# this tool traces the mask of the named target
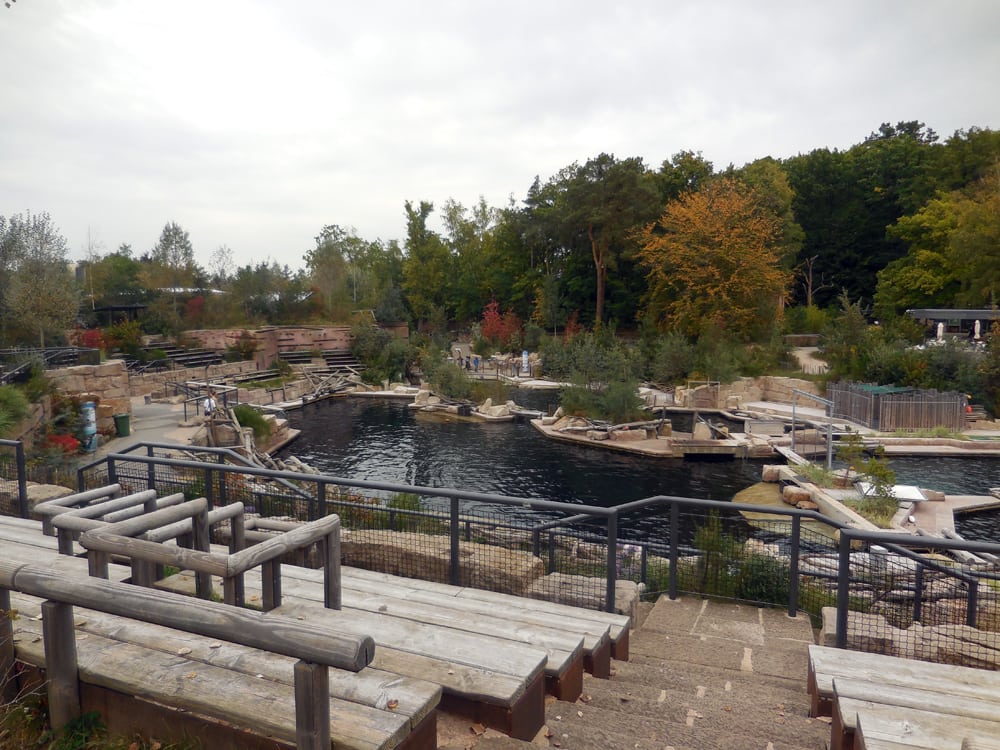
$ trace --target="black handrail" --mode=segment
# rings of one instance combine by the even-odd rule
[[[535,553],[540,552],[540,535],[566,526],[593,520],[604,524],[607,542],[605,607],[613,612],[615,603],[616,558],[620,536],[619,519],[628,513],[666,506],[669,514],[669,595],[673,600],[678,594],[678,564],[681,551],[679,526],[681,508],[705,511],[762,512],[760,505],[665,495],[648,497],[609,508],[438,487],[432,487],[249,467],[236,467],[190,460],[146,456],[140,457],[117,452],[80,468],[78,480],[82,489],[85,484],[84,472],[106,462],[110,480],[115,481],[117,463],[125,462],[146,463],[151,481],[155,481],[155,467],[159,465],[177,468],[250,475],[286,482],[313,483],[317,487],[315,495],[307,493],[310,504],[310,519],[318,516],[326,502],[326,486],[332,485],[396,493],[408,493],[449,499],[449,521],[452,553],[449,577],[454,583],[460,579],[458,547],[461,526],[469,520],[460,515],[460,501],[466,501],[571,514],[564,518],[541,521],[528,528]],[[909,549],[906,542],[917,548],[1000,553],[1000,544],[928,537],[908,537],[892,532],[860,530],[812,511],[788,507],[767,507],[766,514],[785,518],[790,525],[791,582],[788,594],[788,614],[795,617],[799,607],[798,577],[802,521],[809,520],[823,525],[839,533],[840,560],[836,577],[838,602],[838,642],[846,642],[850,576],[850,555],[853,544],[878,545],[917,562],[919,566],[956,578],[968,586],[968,622],[974,623],[978,578],[1000,579],[996,574],[978,571],[975,575],[937,563]],[[154,443],[134,446],[128,450],[157,447],[190,450],[188,446]],[[197,448],[223,457],[227,449]],[[211,481],[206,481],[206,489],[211,496]],[[919,601],[913,605],[919,615]]]

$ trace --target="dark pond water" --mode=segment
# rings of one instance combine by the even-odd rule
[[[735,493],[759,481],[762,462],[738,461],[687,461],[675,459],[652,459],[559,443],[544,438],[525,422],[496,424],[426,421],[415,416],[404,400],[347,398],[322,401],[289,414],[292,425],[303,432],[287,451],[327,474],[348,478],[377,480],[432,487],[455,488],[527,498],[607,506],[661,494],[730,501]],[[902,458],[891,461],[899,483],[913,484],[958,494],[985,494],[987,487],[1000,486],[1000,460]],[[553,392],[517,391],[513,398],[525,407],[548,410],[557,396]],[[971,538],[1000,539],[1000,517],[958,529]],[[665,527],[664,519],[652,516],[628,520],[643,536],[656,535]]]

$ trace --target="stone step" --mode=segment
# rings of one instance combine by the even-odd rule
[[[755,607],[724,600],[711,600],[694,597],[682,597],[674,600],[661,596],[646,616],[641,627],[644,632],[681,633],[734,638],[748,641],[773,640],[780,642],[795,641],[815,643],[815,635],[809,616],[801,613],[792,619],[783,608]]]
[[[755,748],[777,750],[820,750],[829,736],[829,727],[825,725],[817,732],[818,727],[808,725],[791,727],[779,735],[776,725],[746,721],[747,717],[711,715],[691,709],[678,716],[676,712],[659,717],[627,713],[586,704],[554,701],[546,709],[546,726],[551,734],[550,745],[583,750],[605,750],[621,748],[647,748],[659,750],[670,747],[680,750],[731,750],[735,748],[750,750]]]
[[[742,687],[764,686],[773,691],[784,691],[791,696],[805,696],[805,679],[799,677],[737,672],[730,669],[677,661],[670,662],[640,654],[634,656],[627,662],[613,662],[612,672],[618,684],[640,687],[647,685],[657,686],[666,680],[674,689],[696,692],[699,687],[710,687],[723,690],[728,682],[731,686]]]
[[[679,662],[724,668],[739,672],[765,674],[800,679],[804,686],[807,673],[808,644],[803,642],[774,642],[759,643],[726,638],[695,636],[679,633],[665,633],[649,632],[644,629],[632,635],[630,642],[630,655],[641,655],[661,659],[670,663]]]
[[[658,682],[652,668],[642,683],[614,676],[611,680],[585,679],[582,701],[589,706],[628,715],[660,718],[682,723],[692,721],[696,725],[706,723],[724,728],[729,732],[796,744],[804,737],[819,741],[829,734],[829,726],[809,717],[809,700],[801,684],[796,692],[786,686],[763,685],[756,681],[738,681],[722,680],[716,675],[700,684],[678,687],[667,676],[660,676]]]

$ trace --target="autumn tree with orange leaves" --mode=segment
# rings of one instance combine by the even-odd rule
[[[688,335],[697,335],[710,328],[720,329],[739,340],[758,340],[767,334],[777,317],[791,279],[790,274],[779,265],[781,223],[779,217],[769,210],[753,189],[732,178],[721,178],[668,203],[659,220],[647,226],[638,233],[639,257],[647,270],[646,316],[664,330],[678,330]]]

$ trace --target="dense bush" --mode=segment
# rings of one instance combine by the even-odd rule
[[[240,425],[244,427],[250,427],[253,431],[255,440],[263,440],[268,438],[271,433],[271,424],[263,415],[250,406],[242,404],[234,407],[233,412]]]
[[[379,384],[384,380],[395,381],[408,378],[417,358],[416,349],[407,341],[397,338],[378,326],[366,324],[352,328],[351,352],[365,368],[363,375],[365,381],[374,384]]]
[[[8,431],[28,415],[30,410],[30,404],[27,397],[16,387],[9,385],[0,386],[0,437],[5,437]]]

